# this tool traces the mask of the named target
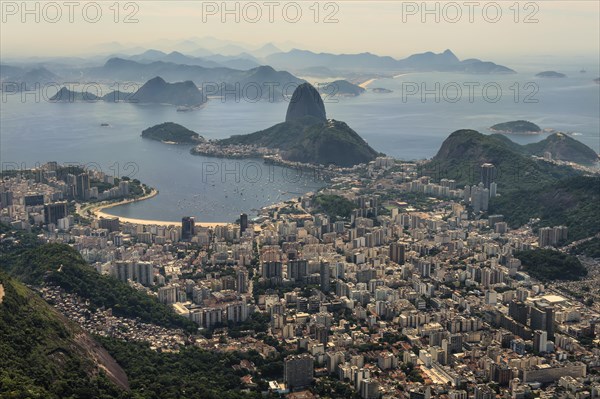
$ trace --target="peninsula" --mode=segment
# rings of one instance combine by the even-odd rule
[[[280,123],[261,131],[245,135],[240,135],[198,146],[191,153],[212,156],[232,154],[239,156],[256,156],[262,154],[275,155],[284,161],[318,165],[332,165],[340,167],[349,167],[374,160],[378,153],[373,149],[353,130],[346,123],[327,118],[324,104],[318,91],[311,84],[305,83],[298,86],[294,92],[287,110],[285,122]]]

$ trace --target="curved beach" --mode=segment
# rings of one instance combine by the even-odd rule
[[[106,209],[148,199],[158,195],[158,190],[152,189],[149,193],[141,197],[133,199],[126,199],[118,202],[102,204],[85,209],[89,214],[81,216],[89,216],[90,213],[95,218],[111,218],[118,217],[121,223],[127,223],[143,225],[152,225],[165,226],[180,225],[182,221],[167,221],[133,218],[123,217],[109,214],[103,211]],[[201,227],[206,227],[213,228],[217,226],[224,226],[229,223],[224,222],[196,222],[195,225]]]

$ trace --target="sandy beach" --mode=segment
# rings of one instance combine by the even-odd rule
[[[118,217],[121,223],[127,223],[145,225],[170,226],[176,225],[180,225],[182,221],[167,221],[151,220],[143,219],[129,218],[118,216],[110,215],[99,210],[94,212],[95,216],[98,218],[102,217],[105,218],[109,218]],[[229,223],[217,222],[195,222],[195,226],[213,228],[219,226],[225,226]]]
[[[365,89],[372,83],[376,80],[377,80],[376,78],[372,78],[360,84],[359,83],[359,87],[365,88]]]
[[[142,201],[158,195],[158,190],[152,189],[150,193],[142,197],[134,199],[129,199],[112,203],[103,204],[87,209],[86,210],[93,215],[94,218],[109,218],[118,217],[121,223],[127,223],[143,225],[150,225],[165,226],[180,225],[182,221],[165,221],[144,219],[130,218],[112,215],[105,212],[103,210],[117,206],[119,206],[134,202]],[[217,226],[224,226],[229,223],[223,222],[203,222],[197,221],[194,225],[201,227],[206,227],[213,228]],[[87,216],[86,214],[81,216]]]

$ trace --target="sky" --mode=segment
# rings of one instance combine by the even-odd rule
[[[369,52],[398,58],[425,51],[441,52],[449,48],[461,59],[475,57],[500,61],[525,57],[542,58],[551,56],[580,57],[597,61],[600,56],[600,2],[596,1],[466,1],[336,1],[257,1],[253,2],[177,0],[165,1],[86,1],[26,2],[1,0],[0,57],[60,56],[110,52],[114,49],[106,44],[116,42],[123,47],[157,48],[164,51],[173,50],[174,43],[192,38],[211,36],[257,47],[270,41],[285,49],[296,47],[318,52],[349,53]]]

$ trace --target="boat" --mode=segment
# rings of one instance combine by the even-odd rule
[[[106,127],[111,126],[107,123],[101,123],[100,126],[102,127]]]

